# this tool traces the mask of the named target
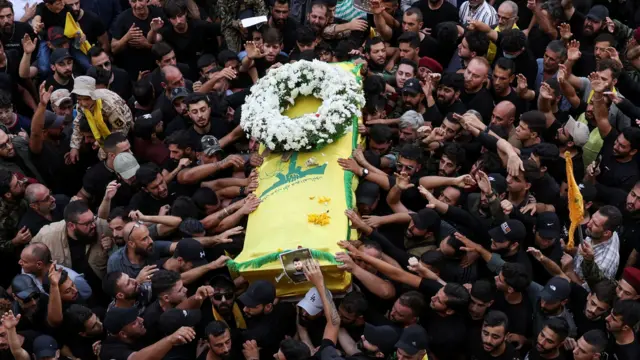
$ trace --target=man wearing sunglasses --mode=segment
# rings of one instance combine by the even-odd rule
[[[49,299],[47,295],[40,292],[36,283],[29,275],[23,274],[19,274],[13,278],[11,285],[11,289],[13,300],[13,312],[16,316],[21,314],[21,320],[16,330],[28,330],[44,331],[47,325],[47,308]]]

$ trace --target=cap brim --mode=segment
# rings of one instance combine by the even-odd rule
[[[77,95],[80,96],[85,96],[89,97],[94,100],[96,99],[94,94],[91,94],[93,93],[89,91],[84,89],[73,89],[72,93]]]
[[[588,15],[587,13],[586,18],[597,21],[599,22],[605,20],[600,18],[597,15],[589,14]]]
[[[369,205],[370,206],[374,204],[377,199],[377,196],[356,196],[356,203],[361,204]]]
[[[489,230],[489,234],[492,239],[497,242],[500,243],[508,241],[507,237],[505,236],[500,227],[500,225]]]
[[[36,288],[28,288],[17,293],[16,296],[22,300],[26,299],[26,298],[35,293],[40,291]]]
[[[199,259],[191,261],[194,267],[198,267],[206,265],[208,263],[206,259],[203,259],[199,258]]]
[[[140,165],[138,165],[133,168],[120,173],[119,173],[122,178],[126,180],[130,179],[135,176],[136,173],[140,167]]]
[[[34,353],[36,360],[43,359],[41,358],[55,357],[57,353],[58,349],[48,348],[35,352],[34,350]]]
[[[56,106],[60,106],[63,102],[67,101],[72,103],[72,101],[71,97],[64,97],[58,100],[53,104]]]
[[[412,356],[418,353],[421,350],[410,344],[406,343],[401,340],[395,344],[395,348],[399,348],[401,349],[409,355]]]
[[[556,239],[560,237],[560,232],[559,230],[547,229],[538,229],[538,233],[542,238],[549,239]]]
[[[238,300],[247,307],[252,308],[256,307],[261,304],[260,302],[253,298],[245,292],[238,297]]]
[[[73,57],[69,55],[70,56],[65,56],[56,60],[55,62],[51,61],[52,66],[53,64],[57,64],[63,61],[64,60],[69,59],[73,59]],[[59,45],[61,45],[60,43]]]
[[[424,230],[421,223],[418,213],[410,213],[410,216],[413,222],[415,227],[420,230]]]
[[[402,93],[409,93],[415,95],[420,93],[420,91],[417,91],[413,89],[402,89]]]

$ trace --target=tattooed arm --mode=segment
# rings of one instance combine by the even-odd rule
[[[322,339],[332,340],[333,344],[337,343],[338,334],[340,327],[340,317],[334,302],[333,301],[331,293],[325,286],[323,276],[318,262],[314,260],[307,260],[304,265],[304,273],[307,278],[317,289],[322,301],[324,312],[327,322]]]

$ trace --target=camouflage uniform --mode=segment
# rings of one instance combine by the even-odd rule
[[[127,135],[133,123],[132,114],[130,109],[122,98],[116,93],[110,90],[104,89],[97,89],[95,92],[96,97],[102,100],[102,111],[103,119],[112,132],[120,132]],[[85,116],[83,111],[78,111],[76,117],[73,122],[73,132],[70,145],[71,149],[80,149],[82,142],[82,138],[79,127],[80,121]]]
[[[26,200],[23,199],[16,203],[11,203],[0,197],[0,253],[13,254],[15,247],[11,241],[15,236],[19,230],[17,227],[21,218],[25,213],[28,206]]]
[[[254,16],[267,16],[268,13],[263,0],[218,0],[218,5],[221,22],[221,29],[228,48],[233,51],[238,52],[242,49],[242,36],[240,32],[240,20],[237,20],[238,14],[247,9],[252,9],[254,13]]]

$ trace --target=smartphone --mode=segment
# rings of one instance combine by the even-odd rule
[[[599,168],[600,162],[601,164],[602,156],[603,155],[598,155],[597,160],[596,158],[594,169],[595,169]]]

